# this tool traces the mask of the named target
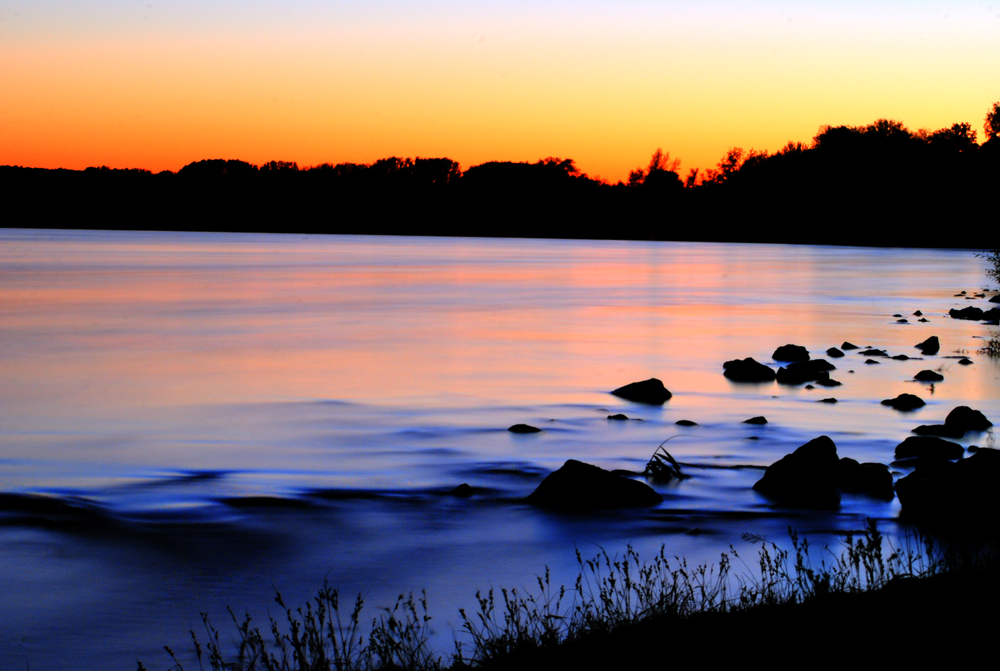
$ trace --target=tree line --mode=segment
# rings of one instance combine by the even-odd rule
[[[6,226],[139,228],[177,230],[256,230],[280,232],[402,234],[757,241],[916,246],[983,247],[995,234],[993,203],[1000,184],[1000,103],[994,103],[984,120],[985,141],[979,145],[976,130],[967,122],[934,131],[911,131],[897,121],[882,118],[864,126],[824,126],[808,144],[791,142],[775,153],[731,147],[713,168],[680,174],[680,161],[658,148],[646,166],[634,169],[626,180],[614,184],[586,176],[571,159],[549,157],[533,162],[488,162],[463,170],[450,158],[385,158],[369,164],[345,163],[300,167],[295,162],[273,161],[258,166],[241,160],[212,159],[192,162],[175,173],[95,168],[78,171],[0,166],[0,193],[18,216],[7,218]],[[917,224],[936,225],[930,235],[917,231]]]

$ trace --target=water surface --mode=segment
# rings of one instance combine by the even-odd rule
[[[291,604],[304,600],[325,580],[374,606],[391,605],[398,593],[427,588],[439,642],[447,649],[459,607],[471,607],[476,588],[528,584],[548,564],[560,582],[575,578],[574,550],[620,552],[629,542],[648,555],[665,543],[669,553],[710,562],[748,531],[781,541],[788,526],[829,542],[874,516],[890,534],[897,529],[898,504],[845,495],[839,512],[802,512],[776,506],[749,489],[766,466],[818,434],[833,437],[840,455],[888,464],[894,448],[916,424],[938,422],[961,403],[1000,418],[1000,367],[976,352],[987,327],[948,318],[948,308],[987,304],[954,295],[983,287],[983,263],[967,251],[636,242],[489,240],[7,230],[0,232],[0,494],[43,494],[65,508],[36,510],[8,501],[0,512],[0,656],[17,668],[133,669],[138,656],[149,668],[168,667],[161,645],[183,647],[202,610],[224,620],[226,605],[264,617],[277,587]],[[546,513],[519,502],[568,458],[637,472],[666,438],[691,479],[655,488],[666,498],[656,509],[583,516]],[[750,356],[774,366],[769,355],[781,343],[805,344],[815,357],[846,340],[917,358],[916,344],[934,334],[943,342],[937,357],[868,365],[855,353],[837,361],[837,389],[732,384],[721,375],[723,361]],[[631,404],[608,394],[615,386],[656,376],[675,394],[662,408]],[[918,393],[929,405],[903,415],[877,403],[903,392]],[[932,388],[909,380],[924,367],[942,371],[946,379]],[[512,435],[505,428],[522,421],[545,430],[533,436]],[[482,489],[470,500],[446,495],[462,482]],[[991,444],[991,434],[969,434],[964,444]],[[763,428],[741,423],[758,414],[770,420]],[[974,365],[957,365],[959,353],[968,353]],[[631,421],[607,420],[622,411]]]

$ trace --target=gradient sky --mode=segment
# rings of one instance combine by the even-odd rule
[[[789,141],[810,141],[821,124],[864,124],[885,116],[913,128],[935,129],[966,120],[982,134],[982,118],[1000,93],[1000,0],[943,2],[910,1],[762,1],[542,0],[511,2],[462,0],[350,2],[307,0],[0,0],[0,164],[77,168],[95,165],[173,170],[203,158],[238,158],[256,163],[282,159],[310,165],[326,162],[369,162],[386,156],[449,156],[467,167],[489,160],[533,161],[549,155],[572,158],[589,175],[621,180],[660,147],[682,161],[681,171],[713,166],[729,146],[775,151]]]

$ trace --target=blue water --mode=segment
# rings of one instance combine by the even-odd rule
[[[837,512],[805,512],[776,506],[750,489],[766,466],[818,434],[833,437],[841,456],[889,464],[894,447],[918,424],[940,422],[955,405],[968,405],[1000,418],[1000,365],[976,352],[989,328],[948,318],[948,308],[987,302],[964,298],[985,286],[984,263],[969,251],[633,242],[491,240],[0,230],[0,494],[44,495],[49,507],[25,511],[22,497],[0,504],[0,656],[10,668],[134,669],[137,657],[149,668],[169,667],[162,645],[183,649],[205,610],[222,625],[227,607],[265,617],[279,588],[289,603],[301,603],[326,581],[374,607],[391,605],[399,593],[427,589],[438,646],[449,652],[459,607],[472,607],[476,588],[528,585],[548,565],[556,581],[573,582],[576,553],[621,552],[628,542],[648,556],[661,546],[694,562],[714,561],[747,531],[781,542],[789,526],[835,548],[840,532],[858,529],[873,516],[888,534],[900,533],[898,503],[845,495]],[[666,446],[692,478],[656,488],[666,500],[654,509],[579,516],[546,513],[519,501],[568,458],[639,472],[657,446],[670,437]],[[750,356],[767,363],[778,344],[805,344],[815,357],[847,340],[917,357],[914,345],[932,334],[943,342],[937,357],[868,365],[855,353],[837,361],[837,389],[732,384],[721,375],[723,361]],[[655,375],[675,394],[662,408],[630,404],[607,393],[616,386]],[[927,399],[927,407],[904,416],[878,403],[905,391]],[[909,380],[924,367],[942,371],[946,380],[932,387]],[[511,435],[506,427],[523,421],[545,430],[535,435]],[[482,489],[470,500],[446,495],[462,482]],[[968,434],[965,444],[992,445],[992,434]],[[741,423],[756,414],[769,418],[762,428]],[[608,421],[620,411],[631,421]],[[974,365],[955,363],[965,353]]]

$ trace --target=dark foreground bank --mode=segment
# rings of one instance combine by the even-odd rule
[[[262,627],[247,618],[240,622],[234,615],[221,634],[206,616],[204,632],[192,632],[193,652],[185,654],[167,648],[175,671],[190,667],[247,671],[254,669],[521,669],[622,669],[671,666],[680,663],[720,663],[759,660],[780,665],[799,664],[959,663],[981,661],[991,654],[996,623],[995,605],[1000,594],[996,543],[951,544],[945,552],[924,537],[894,549],[872,523],[857,537],[846,537],[842,553],[819,552],[792,533],[789,550],[760,539],[759,557],[743,559],[733,549],[714,566],[689,567],[684,561],[662,554],[645,562],[629,548],[623,556],[580,559],[580,577],[571,588],[557,588],[541,575],[534,593],[503,589],[477,594],[478,613],[460,612],[464,627],[455,635],[456,651],[448,657],[428,647],[430,621],[425,598],[409,596],[370,620],[362,615],[363,601],[341,604],[336,591],[325,587],[310,604],[292,608],[276,597],[285,614]]]

